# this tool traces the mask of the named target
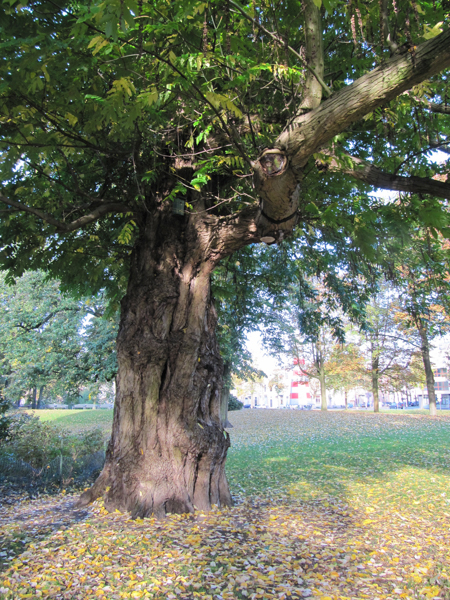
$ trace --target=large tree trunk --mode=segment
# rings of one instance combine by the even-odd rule
[[[435,385],[433,371],[431,364],[429,343],[426,329],[420,318],[417,322],[417,326],[421,340],[421,352],[425,371],[427,388],[429,401],[429,406],[430,416],[436,416],[437,412],[436,407],[436,402]]]
[[[192,512],[196,508],[207,511],[213,504],[230,505],[232,501],[224,469],[225,460],[230,441],[221,421],[222,362],[215,336],[216,315],[210,294],[210,275],[214,264],[204,258],[204,247],[208,246],[207,231],[199,232],[183,218],[177,220],[161,211],[159,215],[150,217],[135,249],[127,293],[122,302],[121,320],[117,344],[118,363],[117,388],[112,434],[103,471],[92,488],[81,496],[80,503],[85,504],[104,494],[106,508],[129,511],[135,516],[158,515]]]

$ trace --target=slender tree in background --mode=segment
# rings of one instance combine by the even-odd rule
[[[399,309],[396,316],[397,320],[403,327],[404,333],[410,337],[416,332],[416,347],[420,348],[425,372],[430,413],[431,417],[436,415],[436,399],[433,369],[430,353],[433,339],[449,332],[450,326],[450,246],[448,240],[432,231],[418,227],[407,244],[398,249],[393,256],[392,278],[399,294]]]
[[[376,260],[376,237],[387,228],[408,228],[403,215],[420,214],[433,228],[441,228],[450,185],[431,178],[440,168],[429,164],[427,150],[448,143],[447,69],[450,65],[450,36],[444,2],[403,2],[393,10],[377,0],[351,3],[289,0],[283,4],[182,0],[175,2],[119,0],[86,3],[38,1],[26,6],[13,1],[1,15],[2,83],[0,91],[1,196],[1,265],[14,278],[28,269],[44,268],[67,288],[87,295],[105,287],[113,300],[123,296],[117,348],[118,364],[117,389],[112,436],[102,474],[82,502],[105,496],[105,507],[132,511],[134,515],[186,512],[232,502],[224,469],[229,440],[220,419],[223,368],[215,336],[216,314],[210,291],[210,275],[222,260],[248,244],[280,242],[294,231],[306,242],[308,235],[330,260],[333,243],[347,246],[348,263],[358,270],[352,256],[363,253],[369,262]],[[423,194],[413,205],[401,206],[368,196],[366,184]],[[327,271],[329,259],[317,262],[317,273]],[[351,180],[363,187],[352,189]]]
[[[223,384],[221,396],[221,420],[224,425],[227,421],[227,408],[232,378],[240,380],[260,378],[263,373],[253,366],[251,354],[246,346],[245,332],[256,329],[264,316],[264,305],[269,299],[277,296],[284,290],[286,283],[279,269],[274,269],[274,254],[256,246],[244,248],[222,262],[219,268],[213,273],[212,290],[218,315],[217,337],[223,362]]]
[[[333,348],[328,361],[328,384],[331,389],[336,390],[341,390],[344,394],[344,400],[345,408],[348,408],[348,392],[353,389],[358,387],[367,388],[367,375],[365,367],[365,358],[361,348],[361,344],[355,341],[353,336],[353,341],[347,341],[350,332],[346,331],[346,343],[334,343]]]
[[[323,278],[313,277],[305,278],[310,263],[305,255],[300,256],[297,252],[297,260],[292,270],[290,285],[285,286],[282,307],[278,296],[278,303],[271,307],[265,317],[266,326],[264,337],[267,347],[271,349],[274,355],[287,358],[288,364],[295,363],[299,374],[318,381],[321,400],[321,410],[327,411],[327,382],[331,375],[335,384],[341,385],[344,379],[339,377],[345,367],[339,360],[339,354],[348,359],[352,356],[356,358],[354,351],[349,344],[347,354],[343,350],[348,319],[359,320],[364,319],[364,309],[369,293],[372,288],[371,282],[362,276],[362,264],[358,279],[353,280],[350,273],[345,277],[342,264],[329,262],[327,276]],[[353,374],[353,383],[350,388],[355,387],[358,377],[355,372],[358,367],[359,356],[354,365],[346,364]],[[333,269],[337,271],[340,267],[341,271],[338,275]]]
[[[314,340],[302,348],[303,352],[301,351],[301,347],[297,347],[297,362],[299,371],[304,375],[318,380],[320,384],[321,411],[326,411],[328,407],[327,402],[327,371],[328,361],[331,355],[333,344],[333,339],[331,333],[326,327],[322,326]],[[300,358],[306,355],[310,358],[307,364],[305,358]]]
[[[370,375],[374,406],[374,412],[379,412],[379,400],[380,380],[388,378],[394,373],[407,369],[416,346],[409,332],[400,329],[395,315],[398,308],[398,297],[392,286],[382,285],[378,293],[371,298],[366,311],[366,330],[365,335],[368,359],[368,365],[367,370]]]

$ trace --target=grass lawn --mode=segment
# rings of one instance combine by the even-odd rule
[[[23,536],[23,550],[0,577],[0,598],[60,598],[69,599],[102,598],[205,599],[210,600],[272,598],[280,599],[319,598],[323,600],[354,599],[450,599],[450,416],[445,413],[433,419],[425,415],[401,411],[375,415],[367,412],[337,412],[248,410],[230,413],[232,445],[226,467],[236,504],[232,509],[183,516],[173,515],[160,522],[152,518],[132,521],[125,514],[108,514],[97,502],[84,520],[68,523],[36,540],[38,517],[48,509],[48,499],[26,501],[1,513],[5,536]],[[108,411],[50,412],[55,423],[78,427],[93,427],[89,419],[100,419],[99,426],[107,428]],[[30,530],[21,511],[28,511],[31,521]]]
[[[74,433],[78,433],[87,430],[95,428],[100,428],[108,438],[110,437],[113,414],[113,409],[100,409],[96,410],[88,409],[76,409],[72,410],[64,409],[48,410],[47,409],[34,411],[24,411],[37,415],[43,421],[51,422],[55,425],[69,429]]]

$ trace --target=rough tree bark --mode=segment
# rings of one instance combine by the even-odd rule
[[[224,468],[227,450],[230,444],[229,436],[224,429],[221,417],[221,401],[223,366],[215,336],[216,315],[210,289],[211,272],[221,257],[250,241],[259,241],[268,228],[257,227],[255,219],[261,213],[257,207],[243,213],[237,218],[214,218],[197,209],[198,214],[181,217],[171,214],[171,202],[162,202],[142,218],[141,235],[134,249],[127,292],[121,304],[121,319],[117,343],[118,366],[117,385],[112,433],[103,470],[93,487],[82,494],[79,504],[84,505],[103,495],[106,509],[130,511],[133,516],[156,515],[160,517],[172,512],[183,513],[210,509],[213,504],[224,506],[232,503]]]
[[[206,250],[213,234],[211,228],[201,226],[201,219],[194,223],[172,215],[169,205],[144,218],[140,238],[134,250],[127,293],[122,302],[120,327],[117,343],[118,362],[117,389],[112,434],[103,471],[93,487],[80,498],[82,505],[105,493],[105,506],[110,510],[116,508],[129,511],[135,516],[145,516],[152,513],[161,516],[169,512],[192,512],[195,507],[206,511],[212,504],[227,505],[232,503],[223,466],[230,438],[221,425],[220,404],[222,384],[222,365],[215,337],[216,316],[210,293],[210,275],[215,263]]]

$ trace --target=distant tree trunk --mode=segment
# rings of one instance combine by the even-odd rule
[[[379,412],[379,356],[372,351],[372,389],[374,405],[374,412]]]
[[[233,427],[232,426],[228,419],[228,405],[230,393],[230,371],[231,371],[229,362],[225,362],[223,370],[223,384],[221,397],[221,401],[220,414],[222,427],[227,428]]]
[[[205,259],[203,249],[211,244],[207,231],[202,231],[203,237],[183,219],[177,221],[163,214],[150,216],[134,251],[127,293],[121,304],[121,318],[117,344],[118,368],[116,398],[111,439],[108,447],[104,469],[92,488],[80,497],[81,506],[104,494],[106,508],[129,511],[135,516],[193,512],[195,507],[206,511],[214,504],[224,506],[232,503],[224,468],[227,451],[230,444],[229,435],[224,431],[221,418],[221,401],[223,366],[215,336],[216,314],[210,293],[210,276],[215,264]]]
[[[421,340],[421,352],[425,371],[427,388],[429,401],[429,406],[430,416],[436,416],[437,412],[436,407],[436,402],[435,385],[433,371],[431,364],[429,343],[426,328],[421,319],[420,318],[416,320],[417,326]]]
[[[39,389],[39,394],[37,402],[37,409],[41,409],[42,408],[43,394],[45,387],[43,384]]]
[[[321,410],[326,412],[328,408],[327,404],[326,387],[326,381],[325,372],[322,366],[319,371],[319,375],[318,378],[320,383],[321,405]]]
[[[344,391],[344,395],[345,409],[349,408],[348,407],[348,393],[346,389]]]
[[[32,410],[35,410],[36,408],[37,389],[38,388],[34,387],[32,389],[32,401],[31,406]]]

